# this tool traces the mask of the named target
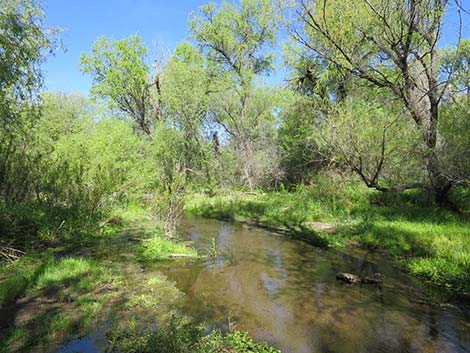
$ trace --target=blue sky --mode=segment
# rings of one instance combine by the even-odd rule
[[[64,30],[61,35],[65,51],[59,50],[54,56],[49,58],[44,67],[46,89],[52,91],[80,92],[86,95],[91,85],[91,78],[80,73],[79,66],[79,58],[81,53],[90,51],[95,40],[101,35],[117,39],[121,39],[133,34],[138,34],[142,37],[149,48],[153,48],[154,42],[170,49],[174,48],[175,44],[182,41],[188,37],[189,33],[187,22],[190,13],[205,4],[208,0],[195,0],[187,1],[175,0],[171,1],[163,0],[81,0],[77,1],[65,0],[43,0],[43,4],[46,15],[46,25],[52,27],[59,27]]]
[[[79,69],[79,60],[81,52],[89,52],[96,39],[100,36],[122,39],[132,34],[139,34],[152,52],[155,43],[171,50],[175,47],[175,44],[188,38],[189,32],[187,21],[191,12],[210,1],[207,0],[74,0],[42,0],[46,14],[46,25],[53,27],[59,27],[64,30],[61,35],[65,51],[59,50],[54,56],[50,57],[44,66],[46,90],[52,91],[79,92],[87,95],[91,85],[91,78],[81,73]],[[453,12],[447,15],[446,26],[442,40],[441,45],[453,43],[458,26],[457,15]],[[469,23],[464,30],[464,37],[470,38],[470,16],[466,15],[465,22]],[[466,2],[470,0],[463,0],[465,6]]]

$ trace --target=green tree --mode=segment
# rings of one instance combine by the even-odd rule
[[[288,184],[294,184],[307,181],[314,173],[331,160],[331,156],[323,149],[318,144],[315,133],[319,126],[319,122],[323,120],[325,116],[323,99],[316,99],[310,95],[305,96],[294,91],[291,96],[291,100],[282,115],[282,121],[279,131],[279,147],[281,151],[281,164],[282,168],[285,172],[285,182]],[[311,90],[308,87],[310,82],[306,81],[301,83],[302,89]]]
[[[466,186],[470,186],[470,117],[469,113],[470,109],[470,96],[467,94],[455,98],[454,102],[447,102],[442,105],[440,109],[441,118],[439,122],[440,143],[441,155],[441,163],[446,166],[445,171],[447,177],[452,181],[454,185]]]
[[[470,120],[469,116],[470,100],[470,40],[466,39],[461,41],[456,48],[450,47],[446,47],[439,52],[440,58],[440,67],[442,78],[444,79],[448,78],[449,83],[446,88],[445,101],[440,107],[439,135],[440,139],[441,158],[440,162],[445,166],[445,176],[456,185],[470,185],[470,159],[468,151],[470,151]]]
[[[0,169],[0,196],[5,200],[14,200],[19,201],[28,196],[28,182],[29,174],[26,148],[39,115],[39,105],[38,93],[42,86],[42,74],[40,70],[40,64],[44,62],[47,56],[53,48],[54,30],[47,29],[44,25],[44,13],[40,5],[36,1],[28,0],[0,0],[0,7]]]
[[[401,0],[397,1],[385,0],[363,0],[359,1],[341,0],[321,0],[317,1],[299,0],[297,4],[298,21],[300,25],[292,31],[296,40],[323,60],[352,74],[361,80],[366,81],[378,88],[385,88],[404,106],[413,122],[421,132],[421,139],[425,149],[426,167],[430,184],[439,203],[448,203],[447,195],[453,184],[445,175],[438,153],[438,131],[439,107],[444,91],[439,80],[437,47],[443,24],[443,17],[448,4],[448,0]]]
[[[270,49],[275,40],[277,29],[275,8],[270,0],[242,0],[239,5],[232,3],[224,2],[218,9],[214,3],[202,7],[199,15],[193,15],[190,24],[193,36],[207,57],[212,87],[211,101],[215,120],[225,128],[240,152],[239,158],[242,165],[242,178],[250,187],[254,186],[254,139],[252,132],[263,116],[274,107],[263,104],[264,110],[254,107],[253,96],[256,89],[254,81],[257,76],[269,73],[272,69],[274,57]]]
[[[421,145],[416,143],[419,139],[419,132],[414,129],[408,116],[395,103],[386,93],[375,97],[356,94],[335,105],[330,113],[317,123],[313,134],[318,146],[328,153],[329,158],[340,165],[347,167],[357,174],[367,186],[381,191],[398,190],[421,186],[422,156]]]
[[[166,118],[172,122],[176,128],[181,130],[184,137],[184,153],[185,167],[187,174],[197,176],[202,172],[204,177],[210,181],[211,176],[209,170],[207,141],[204,135],[203,128],[207,118],[209,107],[209,102],[208,98],[210,81],[206,73],[207,68],[203,57],[195,47],[185,41],[178,46],[165,67],[165,72],[162,79],[161,98],[164,103]]]
[[[441,74],[445,80],[445,78],[449,78],[449,84],[447,88],[449,94],[453,96],[461,94],[470,94],[470,39],[465,39],[459,42],[458,48],[454,48],[450,46],[443,49],[439,52],[440,66]]]
[[[92,74],[93,80],[93,86],[91,92],[94,96],[109,102],[112,106],[129,115],[135,122],[140,130],[148,136],[152,133],[153,120],[158,117],[153,108],[151,87],[159,85],[150,79],[150,69],[146,62],[147,58],[147,50],[139,36],[131,36],[126,39],[117,41],[104,38],[100,38],[94,45],[91,54],[81,54],[81,68],[83,72]]]
[[[183,210],[185,192],[187,185],[184,156],[185,146],[185,139],[182,131],[174,128],[165,122],[159,122],[155,131],[151,142],[146,144],[144,149],[145,155],[142,165],[139,169],[140,184],[139,184],[141,192],[149,194],[153,212],[160,223],[166,236],[171,237],[175,235],[176,225],[179,218]]]

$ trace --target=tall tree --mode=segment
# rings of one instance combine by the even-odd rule
[[[192,174],[197,173],[205,169],[205,177],[211,178],[207,168],[204,142],[203,125],[206,119],[209,106],[208,96],[210,81],[206,73],[206,67],[204,58],[199,51],[189,43],[185,42],[177,46],[173,55],[166,65],[162,81],[161,98],[164,103],[166,116],[176,127],[182,131],[185,141],[184,155],[186,174]]]
[[[448,0],[318,0],[314,1],[300,0],[297,3],[297,13],[300,26],[294,27],[292,32],[295,39],[322,59],[378,87],[387,89],[402,103],[414,123],[421,132],[421,138],[425,147],[426,166],[431,186],[438,202],[445,203],[452,184],[446,177],[438,157],[438,133],[439,105],[443,96],[445,82],[439,82],[437,46],[442,31],[443,17],[449,2]]]
[[[81,68],[83,72],[92,74],[93,80],[93,86],[90,92],[95,96],[111,103],[112,106],[129,115],[135,122],[140,130],[148,136],[151,136],[154,116],[152,108],[152,99],[151,86],[159,87],[159,80],[150,80],[150,69],[146,62],[147,58],[147,50],[139,36],[131,36],[126,39],[117,41],[101,38],[94,44],[92,53],[81,55]]]
[[[256,89],[254,82],[255,76],[270,73],[273,66],[273,55],[270,49],[276,38],[276,17],[275,8],[270,0],[243,0],[238,4],[224,2],[218,9],[214,3],[202,7],[199,15],[193,15],[190,24],[194,39],[198,42],[202,51],[207,55],[214,92],[212,96],[216,108],[214,114],[216,121],[224,127],[240,150],[240,161],[243,166],[243,179],[251,188],[254,184],[253,131],[264,112],[250,115],[253,93]]]
[[[24,186],[28,177],[28,169],[23,167],[26,162],[24,152],[30,134],[37,120],[40,100],[38,94],[43,84],[40,66],[53,48],[54,30],[46,28],[43,23],[45,16],[39,2],[31,0],[0,0],[0,196],[7,199],[11,197],[22,197],[27,194],[27,190]]]

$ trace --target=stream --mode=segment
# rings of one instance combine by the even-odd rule
[[[184,295],[182,301],[183,312],[198,322],[204,322],[213,327],[246,331],[255,339],[265,341],[286,353],[294,353],[429,352],[470,352],[470,310],[462,305],[436,304],[429,300],[427,292],[418,282],[378,256],[361,250],[350,250],[335,251],[316,248],[303,242],[239,224],[185,215],[181,221],[179,230],[183,238],[204,253],[210,248],[213,237],[216,241],[218,255],[214,258],[188,262],[176,262],[147,266],[142,269],[144,276],[158,271],[167,276]],[[382,286],[366,285],[349,285],[335,280],[336,273],[341,271],[350,272],[364,276],[379,272],[385,275]],[[92,346],[93,336],[88,336],[63,348],[59,352],[81,351],[86,352],[100,351]]]

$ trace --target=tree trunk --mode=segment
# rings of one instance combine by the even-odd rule
[[[240,116],[241,120],[240,143],[241,150],[242,164],[244,178],[247,183],[250,190],[252,190],[254,186],[254,170],[253,151],[252,140],[250,132],[250,125],[247,120],[249,95],[248,94],[244,94],[241,101],[241,111]]]
[[[407,100],[407,106],[416,124],[420,130],[425,148],[425,161],[430,183],[430,187],[434,195],[435,202],[441,206],[448,207],[450,203],[448,196],[452,186],[450,181],[445,175],[440,162],[437,149],[438,133],[439,105],[439,91],[437,79],[437,64],[435,55],[431,53],[431,63],[427,64],[420,62],[414,62],[411,72],[413,78],[407,77],[408,81]]]

